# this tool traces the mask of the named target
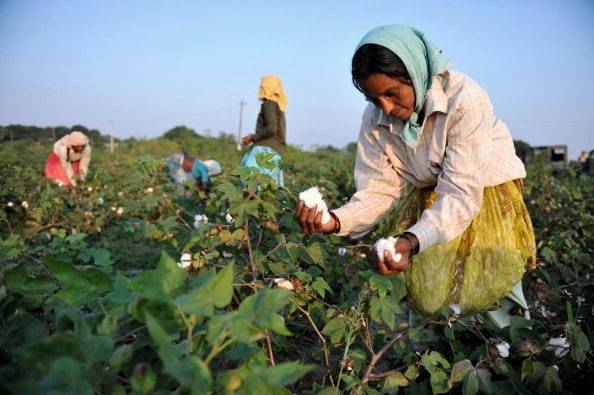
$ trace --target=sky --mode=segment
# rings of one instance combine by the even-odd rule
[[[357,138],[365,102],[363,96],[351,85],[350,62],[356,44],[367,31],[379,25],[399,23],[420,28],[450,58],[454,69],[470,76],[488,92],[498,117],[508,124],[514,138],[536,145],[568,144],[571,158],[576,158],[580,151],[594,149],[594,0],[524,1],[476,0],[354,1],[172,1],[0,0],[0,125],[17,124],[49,126],[81,124],[118,137],[156,137],[178,124],[193,128],[199,133],[217,135],[220,130],[237,135],[239,129],[240,101],[245,101],[241,134],[253,133],[259,106],[257,94],[260,77],[269,73],[281,77],[290,102],[286,112],[288,142],[308,149],[315,144],[342,147]]]

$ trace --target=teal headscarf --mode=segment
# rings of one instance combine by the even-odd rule
[[[426,93],[430,87],[432,78],[445,70],[449,62],[442,54],[441,50],[428,40],[421,31],[408,26],[400,25],[388,25],[375,28],[368,32],[359,43],[355,51],[365,44],[376,44],[387,48],[399,57],[403,62],[413,83],[416,99],[414,111],[404,127],[403,132],[403,141],[412,148],[416,147],[420,130],[418,122],[419,114],[424,106]]]

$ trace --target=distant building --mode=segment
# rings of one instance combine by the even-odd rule
[[[568,150],[567,145],[552,145],[548,146],[544,146],[532,147],[534,155],[545,155],[545,156],[551,164],[554,169],[559,169],[563,167],[568,161]]]

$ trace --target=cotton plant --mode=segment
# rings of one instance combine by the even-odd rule
[[[299,195],[299,199],[304,202],[305,206],[310,209],[317,206],[317,213],[322,212],[322,224],[328,223],[331,219],[326,202],[324,200],[322,195],[317,187],[313,187],[301,192]]]

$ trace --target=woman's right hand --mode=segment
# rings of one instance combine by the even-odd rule
[[[322,233],[332,233],[336,231],[338,227],[337,220],[334,215],[330,215],[330,221],[322,225],[322,219],[323,211],[317,212],[317,206],[310,208],[306,207],[303,201],[299,201],[296,212],[296,216],[305,234]]]

